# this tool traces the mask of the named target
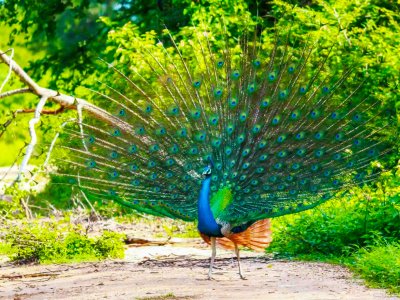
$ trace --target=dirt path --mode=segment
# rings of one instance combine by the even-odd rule
[[[57,265],[20,267],[4,266],[0,268],[0,299],[160,299],[308,299],[358,299],[362,300],[373,299],[400,299],[389,295],[381,290],[365,288],[360,281],[353,279],[351,274],[344,268],[321,263],[292,262],[273,260],[247,252],[243,252],[243,268],[248,280],[240,280],[237,273],[237,265],[231,253],[219,250],[213,281],[206,280],[209,258],[209,249],[196,242],[189,245],[179,243],[174,245],[128,248],[125,261],[114,261],[68,265]]]

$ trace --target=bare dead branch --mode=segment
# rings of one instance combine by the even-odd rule
[[[104,121],[115,126],[117,126],[130,133],[134,133],[134,130],[131,125],[121,120],[99,107],[83,99],[63,94],[53,90],[41,87],[37,83],[14,61],[7,55],[2,51],[0,49],[0,57],[1,61],[5,62],[20,79],[29,87],[29,91],[34,94],[40,97],[44,97],[61,105],[67,108],[75,108],[79,104],[83,110],[89,113],[96,118]]]
[[[65,111],[66,107],[64,106],[60,106],[60,107],[54,110],[47,110],[43,109],[41,113],[43,115],[56,115],[61,113]],[[36,109],[19,109],[14,112],[15,116],[16,114],[25,113],[34,113]],[[71,107],[68,107],[68,109],[71,109]]]
[[[12,117],[8,120],[2,124],[1,125],[1,126],[0,139],[1,137],[6,131],[8,126],[12,123],[13,119],[15,119],[14,115],[13,117]]]
[[[2,129],[0,133],[0,137],[4,134],[7,128],[12,122],[16,117],[18,114],[25,113],[34,113],[35,111],[35,109],[18,109],[12,113],[12,117],[1,125]],[[67,108],[63,106],[61,106],[57,109],[53,110],[47,110],[43,109],[41,113],[41,114],[48,115],[56,115],[61,113]]]
[[[0,49],[0,57],[2,61],[6,63],[15,74],[31,89],[33,93],[38,94],[39,94],[40,87],[39,86],[22,68],[7,55],[2,51]]]
[[[78,104],[77,106],[78,122],[79,124],[81,137],[83,145],[87,153],[89,151],[86,144],[84,137],[84,131],[82,123],[83,125],[82,109],[81,105]]]
[[[37,143],[37,137],[35,129],[35,125],[40,121],[40,118],[41,112],[48,98],[42,96],[36,108],[34,116],[29,122],[29,131],[31,138],[31,140],[27,147],[25,155],[21,164],[19,172],[17,176],[16,181],[20,181],[22,174],[24,173],[34,149],[34,148]]]
[[[50,160],[50,157],[52,152],[54,148],[58,138],[60,134],[60,131],[57,131],[50,145],[46,155],[46,158],[42,166],[43,169],[47,167]],[[29,180],[27,184],[29,186],[36,178],[40,171],[41,170],[39,170],[35,172]],[[60,125],[60,130],[66,126],[68,124],[75,121],[74,117],[62,123],[61,127]]]
[[[6,76],[6,77],[0,86],[0,93],[1,93],[4,87],[10,78],[11,77],[12,69],[12,58],[14,55],[14,50],[12,47],[11,49],[7,50],[11,52],[11,56],[10,54],[11,60],[11,64],[9,64],[9,70]]]
[[[39,273],[22,274],[10,275],[2,275],[0,278],[1,279],[7,279],[11,280],[28,278],[45,277],[49,277],[47,276],[54,277],[59,275],[62,273],[50,272],[43,272]]]
[[[81,188],[80,191],[83,197],[90,207],[92,212],[93,213],[94,213],[98,221],[99,220],[103,220],[103,218],[101,216],[96,210],[85,194]]]
[[[31,196],[28,196],[25,201],[24,198],[21,198],[20,201],[21,206],[23,207],[25,211],[25,215],[28,220],[33,218],[32,212],[29,206],[29,201],[30,197]]]
[[[0,94],[0,99],[5,98],[12,95],[18,94],[29,93],[31,92],[30,88],[19,88],[21,89],[17,89],[5,92]]]
[[[27,88],[11,91],[1,94],[3,98],[9,96],[24,92],[29,92],[40,97],[40,100],[34,110],[35,116],[29,121],[29,131],[31,136],[31,140],[27,147],[26,152],[20,167],[20,171],[15,182],[20,181],[21,176],[25,169],[33,152],[33,149],[37,142],[37,138],[34,126],[39,120],[41,113],[48,114],[56,114],[68,109],[77,109],[79,106],[78,114],[79,122],[82,123],[81,111],[85,111],[95,118],[103,121],[114,126],[116,126],[129,133],[135,133],[132,125],[114,116],[105,110],[83,99],[59,93],[59,92],[39,86],[15,61],[4,52],[0,50],[0,60],[8,65],[10,70],[16,74],[22,82],[28,86]],[[61,107],[56,110],[43,110],[44,104],[48,99],[59,104]],[[20,110],[21,113],[28,113],[33,112],[33,110],[26,109],[28,110]],[[10,124],[12,120],[8,120],[3,126],[4,129]]]
[[[34,113],[35,111],[35,109],[18,109],[12,113],[12,117],[6,121],[2,124],[0,124],[0,139],[5,132],[6,132],[7,128],[12,122],[16,117],[18,114],[25,113]],[[47,110],[43,109],[41,113],[41,114],[48,115],[56,115],[62,113],[67,108],[63,106],[61,106],[57,109],[53,110]]]

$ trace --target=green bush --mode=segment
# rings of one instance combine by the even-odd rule
[[[29,196],[29,192],[20,190],[13,187],[8,187],[4,191],[0,190],[0,217],[3,219],[21,219],[25,217],[26,213],[23,206],[21,205],[21,201],[23,201]]]
[[[373,191],[366,188],[362,189],[355,189],[348,195],[331,201],[312,210],[273,219],[273,234],[274,241],[268,251],[287,256],[293,256],[314,254],[340,256],[349,256],[361,247],[375,244],[382,239],[388,242],[397,241],[400,236],[400,196],[398,187],[385,187]]]
[[[391,244],[382,246],[375,246],[370,249],[361,249],[355,256],[355,261],[351,268],[357,272],[364,279],[373,286],[388,288],[391,292],[400,293],[400,244],[398,243]]]
[[[273,242],[267,250],[281,256],[290,257],[297,259],[320,260],[344,264],[348,266],[373,286],[387,288],[394,293],[400,293],[400,187],[397,176],[388,176],[385,181],[374,190],[367,187],[353,189],[351,193],[324,204],[312,210],[273,219]]]
[[[16,226],[10,223],[7,227],[7,231],[2,238],[3,244],[2,248],[8,251],[3,251],[11,260],[21,263],[35,262],[44,263],[54,263],[84,261],[94,261],[109,258],[124,258],[124,235],[105,231],[99,237],[88,237],[82,226],[63,223],[62,221],[55,221],[45,222],[35,221],[31,223],[25,222]]]
[[[94,247],[96,251],[97,257],[104,259],[109,258],[124,258],[124,246],[123,242],[125,235],[108,231],[104,231],[101,237],[95,240]]]

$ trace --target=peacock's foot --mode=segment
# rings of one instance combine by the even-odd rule
[[[240,277],[240,279],[245,280],[247,280],[247,278],[243,276],[243,275],[239,273]]]

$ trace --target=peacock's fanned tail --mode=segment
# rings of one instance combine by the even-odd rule
[[[356,79],[352,67],[338,71],[331,70],[330,49],[311,42],[300,43],[288,36],[276,34],[272,42],[269,35],[262,33],[260,38],[249,38],[253,34],[245,34],[240,38],[219,39],[210,32],[193,28],[186,41],[178,41],[171,37],[165,45],[156,40],[151,47],[136,48],[132,51],[137,59],[127,76],[110,64],[110,70],[120,78],[94,92],[99,105],[114,116],[107,121],[94,119],[89,115],[64,130],[65,138],[58,145],[61,154],[55,155],[59,180],[68,184],[77,185],[91,198],[110,199],[145,213],[193,221],[197,216],[197,198],[202,178],[201,171],[212,160],[213,166],[211,192],[215,193],[222,189],[228,189],[234,199],[218,216],[219,220],[235,226],[248,222],[309,209],[358,184],[375,180],[379,172],[371,168],[371,162],[392,150],[380,135],[387,122],[379,128],[370,128],[379,102],[372,99],[362,90],[362,80]]]

